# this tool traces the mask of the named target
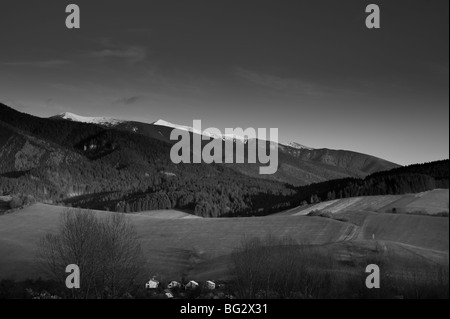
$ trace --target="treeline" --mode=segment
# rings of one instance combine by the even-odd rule
[[[132,166],[120,169],[116,169],[98,162],[93,162],[88,165],[80,163],[55,167],[42,167],[34,169],[17,178],[0,177],[0,194],[30,194],[40,201],[66,204],[75,207],[132,213],[151,210],[170,209],[182,209],[206,217],[231,216],[265,215],[290,206],[291,199],[295,193],[293,187],[270,181],[245,177],[228,168],[202,164],[178,166],[172,165],[155,167],[149,166]]]
[[[380,195],[394,195],[421,192],[438,188],[448,188],[449,162],[445,161],[414,166],[371,175],[364,179],[342,179],[296,188],[287,185],[261,179],[248,178],[225,166],[196,164],[188,165],[174,165],[170,163],[163,163],[160,158],[149,164],[134,164],[122,166],[119,160],[117,167],[107,164],[107,158],[102,157],[96,160],[79,162],[72,165],[61,165],[57,167],[42,167],[34,169],[17,178],[0,177],[0,194],[15,194],[32,195],[38,200],[51,201],[77,207],[131,213],[153,210],[174,209],[181,209],[203,217],[232,217],[266,215],[301,205],[317,203],[323,201],[350,197]]]
[[[205,176],[205,171],[213,168],[200,165],[188,167],[197,169],[190,173],[176,170],[179,174],[161,174],[161,179],[146,191],[127,193],[119,192],[102,195],[96,194],[90,198],[78,199],[77,205],[81,207],[92,207],[97,201],[96,208],[129,213],[151,210],[169,209],[173,208],[186,210],[203,217],[230,217],[266,215],[296,206],[317,203],[323,201],[353,197],[384,195],[396,195],[421,192],[439,188],[448,188],[449,174],[448,160],[432,163],[422,164],[371,175],[363,179],[350,178],[315,184],[294,189],[284,185],[263,180],[244,178],[231,170],[218,178],[218,176]],[[198,180],[199,176],[206,177]]]
[[[416,164],[408,166],[397,168],[389,171],[385,171],[372,174],[371,177],[378,177],[394,175],[411,174],[418,174],[430,176],[434,179],[437,188],[449,189],[449,160],[442,160],[421,164]]]
[[[72,149],[74,145],[87,138],[106,130],[99,126],[90,124],[67,121],[63,121],[40,118],[27,114],[19,112],[1,103],[0,104],[0,121],[18,129],[29,133],[37,137]]]
[[[94,125],[37,118],[14,110],[0,104],[0,118],[8,132],[16,130],[21,137],[21,132],[55,146],[55,151],[48,156],[60,157],[66,154],[74,161],[54,161],[57,165],[41,164],[37,167],[21,171],[0,172],[0,195],[14,195],[19,198],[31,194],[36,200],[58,203],[84,208],[116,211],[128,213],[164,209],[180,209],[205,217],[228,217],[266,215],[303,204],[312,203],[338,198],[361,196],[412,193],[438,188],[449,188],[449,161],[444,161],[411,166],[375,174],[363,179],[342,179],[296,188],[287,184],[246,176],[228,165],[186,164],[173,165],[169,155],[171,145],[157,139],[134,133],[103,128]],[[2,162],[15,163],[16,148],[2,151]],[[0,136],[1,145],[7,145],[7,139]],[[32,153],[40,148],[38,143]]]
[[[292,186],[256,178],[250,178],[224,165],[188,164],[174,165],[170,159],[170,145],[165,142],[139,134],[73,122],[37,118],[0,105],[1,120],[18,129],[29,133],[46,141],[50,141],[79,156],[77,161],[49,166],[44,165],[21,172],[9,172],[0,176],[0,194],[31,194],[38,200],[67,204],[76,207],[124,212],[137,212],[151,210],[178,208],[207,217],[267,214],[290,204],[290,199],[295,194]]]
[[[438,188],[449,188],[449,160],[435,162],[415,165],[373,174],[363,179],[356,179],[352,178],[329,181],[297,188],[297,193],[295,203],[300,205],[317,203],[322,201],[363,196],[390,195],[400,195],[410,193],[417,193],[432,190]]]
[[[75,197],[64,202],[76,207],[100,209],[128,213],[167,209],[181,209],[203,217],[263,215],[278,211],[284,207],[289,207],[294,194],[294,189],[286,185],[264,180],[246,178],[230,170],[225,173],[208,176],[206,172],[211,168],[204,169],[200,166],[193,172],[173,170],[172,172],[159,172],[152,178],[153,182],[147,187],[130,191],[123,191],[96,193]],[[195,170],[195,164],[190,168]]]
[[[276,182],[247,177],[224,165],[188,164],[174,165],[169,158],[170,146],[164,142],[136,134],[111,130],[98,133],[91,137],[77,143],[73,148],[84,156],[72,164],[62,163],[56,166],[42,166],[22,172],[0,176],[0,194],[31,194],[39,200],[66,204],[76,207],[125,212],[137,212],[151,210],[176,208],[207,217],[256,215],[267,214],[289,206],[295,190],[291,186]]]

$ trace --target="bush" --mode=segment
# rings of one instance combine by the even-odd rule
[[[447,217],[448,219],[449,215],[449,212],[443,212],[436,214],[433,216],[440,217]]]
[[[36,199],[32,196],[30,195],[28,195],[23,198],[23,206],[27,206],[32,205],[36,203]]]
[[[194,211],[195,215],[203,217],[217,217],[219,216],[219,212],[216,208],[216,207],[212,205],[207,202],[202,202],[198,204],[197,204]]]
[[[40,266],[57,282],[64,283],[67,275],[65,271],[66,265],[75,264],[79,266],[81,275],[81,288],[68,297],[77,298],[119,298],[129,291],[135,280],[141,276],[142,267],[145,261],[137,235],[134,228],[122,214],[112,214],[105,217],[97,217],[95,213],[70,210],[63,217],[57,234],[48,234],[41,239],[40,246],[37,257]]]
[[[14,196],[10,202],[9,204],[11,209],[16,209],[22,207],[24,204],[22,197]]]
[[[316,251],[311,250],[310,246],[299,245],[290,238],[279,239],[270,236],[263,240],[258,238],[244,239],[242,245],[233,253],[233,271],[236,278],[235,287],[238,298],[251,299],[286,298],[327,298],[334,277],[326,272],[317,271],[317,267],[329,268],[333,263],[332,259],[322,256]]]
[[[321,246],[299,245],[289,238],[280,239],[268,236],[265,240],[258,238],[245,239],[232,255],[232,274],[236,277],[232,286],[238,298],[249,299],[269,299],[284,298],[307,299],[313,298],[318,299],[326,298],[349,299],[397,299],[449,299],[449,274],[448,265],[435,265],[428,262],[408,259],[406,265],[389,255],[389,251],[379,244],[365,251],[365,256],[351,256],[351,262],[337,262],[333,250],[336,246],[329,247]],[[365,271],[366,267],[371,264],[379,265],[381,271],[380,275],[381,289],[368,289],[365,284],[368,275]]]
[[[315,217],[320,217],[333,219],[334,217],[334,216],[331,212],[316,210],[312,211],[306,216]]]

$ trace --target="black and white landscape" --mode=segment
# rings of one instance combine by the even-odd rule
[[[158,299],[356,299],[371,298],[420,299],[449,298],[449,88],[448,1],[377,1],[381,11],[381,29],[367,29],[366,1],[205,1],[201,0],[127,1],[76,1],[81,13],[81,28],[66,28],[66,3],[5,0],[0,6],[0,299],[97,298]],[[278,128],[278,141],[263,143],[278,151],[276,174],[260,175],[261,160],[251,163],[251,149],[260,147],[261,139],[202,132],[193,128],[193,120],[201,120],[205,128]],[[194,140],[201,139],[200,152],[213,140],[225,150],[245,150],[243,154],[222,155],[233,163],[173,163],[170,150],[179,142],[170,138],[173,131],[187,132],[190,142],[189,157],[198,155]],[[80,288],[71,289],[67,284],[67,265],[78,265],[81,275]],[[368,287],[368,265],[378,266],[380,287]]]

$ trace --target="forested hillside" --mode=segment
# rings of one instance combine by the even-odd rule
[[[370,175],[363,179],[344,179],[325,182],[297,188],[296,204],[316,203],[321,201],[362,196],[387,195],[397,195],[422,192],[438,188],[449,188],[449,160],[444,160],[435,162],[414,165],[377,173]]]
[[[0,195],[11,195],[15,197],[14,205],[20,205],[21,199],[30,203],[30,196],[38,201],[64,204],[71,206],[130,213],[143,211],[176,208],[205,217],[265,215],[302,204],[337,198],[356,196],[409,193],[448,187],[448,161],[416,165],[373,174],[365,178],[335,178],[349,176],[349,168],[365,170],[383,167],[390,163],[355,153],[342,153],[326,150],[318,151],[280,151],[280,160],[283,168],[273,180],[263,179],[254,172],[257,166],[245,164],[236,165],[206,164],[173,164],[169,157],[171,144],[163,139],[153,138],[148,132],[141,134],[125,129],[113,129],[91,124],[40,118],[18,112],[0,103]],[[293,173],[304,180],[331,180],[322,183],[296,187],[283,182]],[[313,152],[318,161],[312,162],[306,160],[307,152]],[[339,158],[340,163],[326,164]]]
[[[0,193],[21,197],[34,196],[38,201],[57,202],[80,207],[129,212],[166,208],[179,208],[204,216],[218,216],[230,213],[240,215],[276,211],[277,207],[287,206],[294,192],[293,187],[283,183],[248,177],[224,165],[188,164],[173,165],[169,157],[171,145],[163,141],[126,131],[103,128],[97,125],[37,118],[0,105],[1,124],[0,155]],[[21,163],[29,163],[25,166],[18,164],[18,153]]]

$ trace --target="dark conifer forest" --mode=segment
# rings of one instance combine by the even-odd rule
[[[0,195],[10,195],[16,198],[15,204],[20,206],[20,200],[29,202],[30,196],[36,201],[61,204],[76,207],[132,213],[152,210],[179,209],[202,217],[245,216],[267,215],[300,205],[345,197],[413,193],[439,188],[449,188],[449,160],[397,168],[372,174],[362,178],[333,179],[323,182],[296,187],[286,182],[245,175],[246,165],[198,164],[173,164],[169,157],[171,144],[163,140],[128,131],[68,121],[39,118],[18,112],[0,103]],[[290,166],[301,160],[292,156],[288,158]],[[284,152],[281,158],[289,156]]]

